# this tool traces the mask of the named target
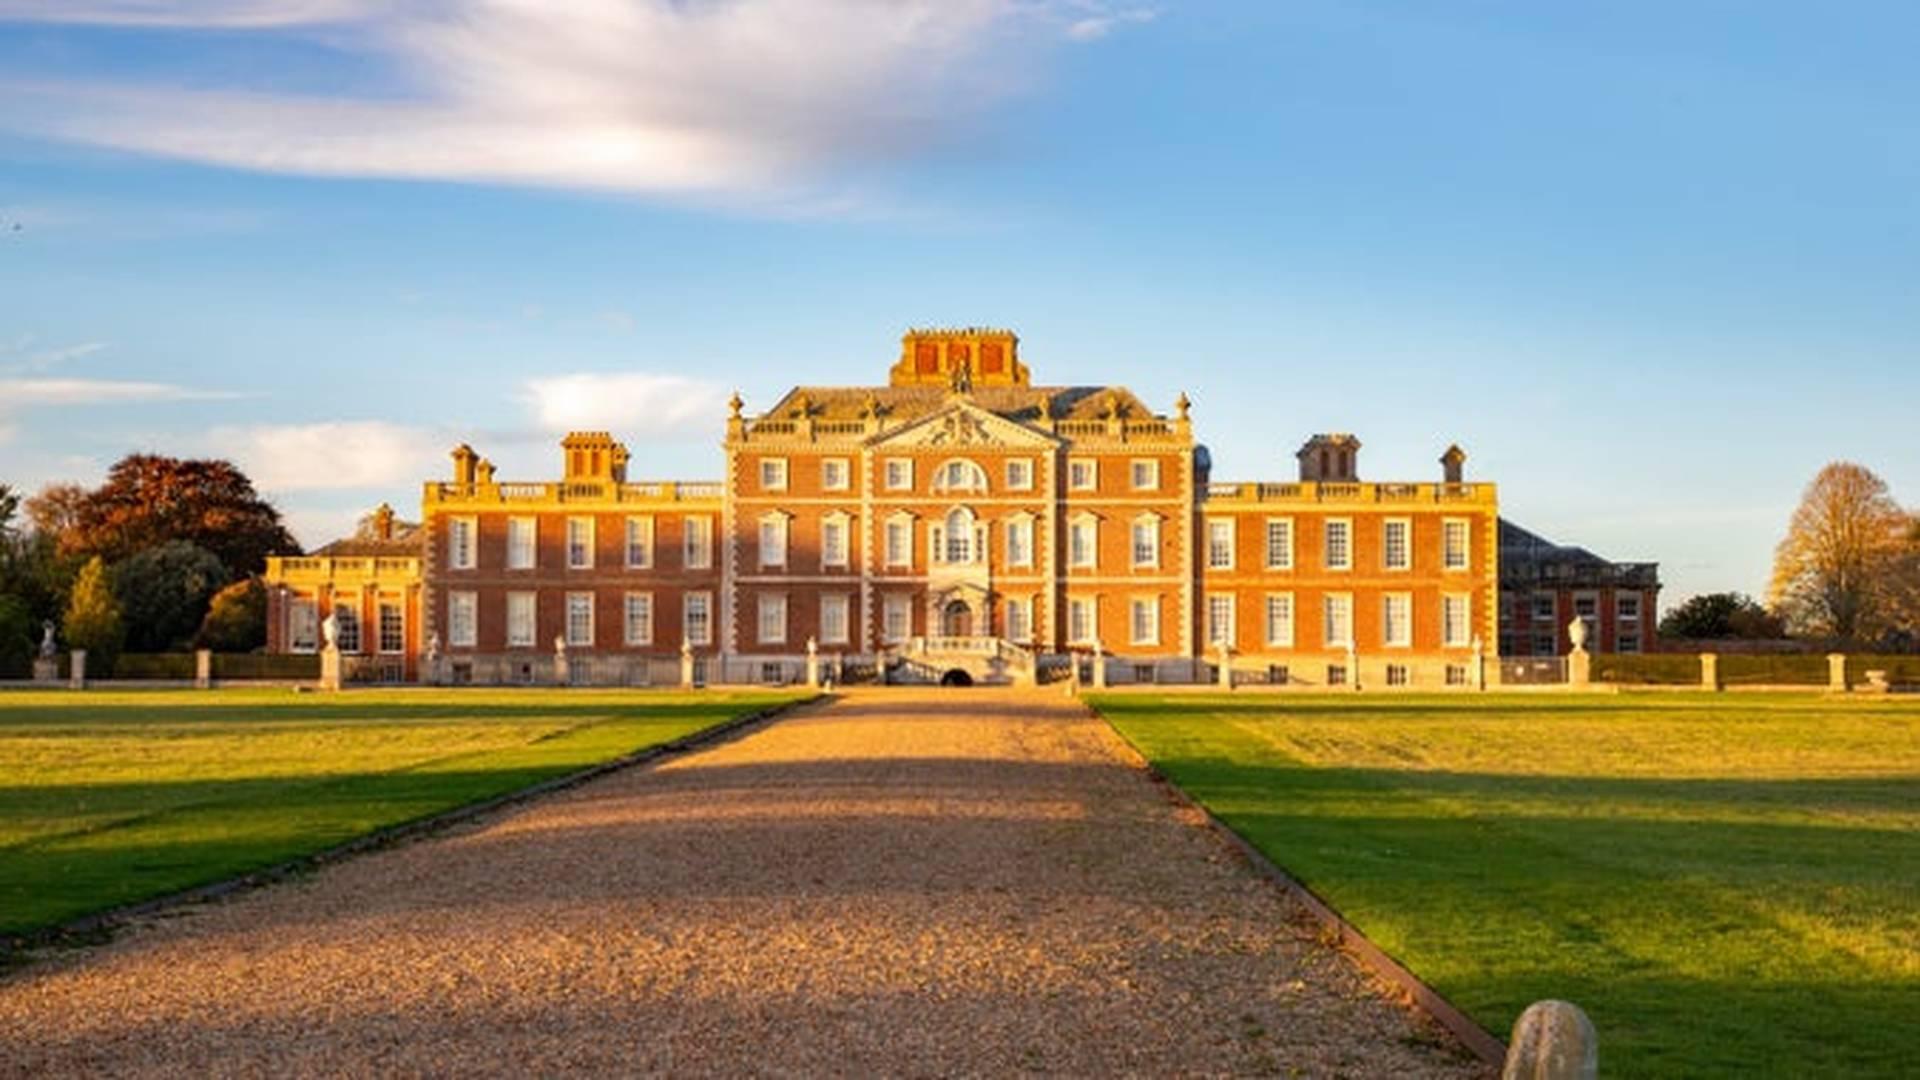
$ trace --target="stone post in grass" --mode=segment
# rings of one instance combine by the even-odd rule
[[[1844,693],[1850,690],[1846,668],[1846,654],[1836,652],[1828,655],[1829,669],[1829,681],[1828,688],[1830,692]]]
[[[1597,1076],[1597,1034],[1590,1020],[1578,1006],[1563,1001],[1545,1000],[1530,1005],[1516,1021],[1502,1072],[1502,1080],[1594,1080]]]
[[[680,684],[682,689],[687,690],[695,689],[695,667],[693,650],[689,639],[683,639],[680,651]]]
[[[195,688],[203,690],[212,688],[212,654],[211,649],[196,649],[195,658]]]
[[[1709,691],[1719,691],[1723,689],[1718,667],[1718,656],[1714,653],[1700,653],[1701,675],[1701,689]]]
[[[1233,685],[1230,651],[1226,642],[1222,641],[1219,645],[1218,680],[1219,688],[1224,691],[1232,691]]]
[[[806,643],[806,686],[811,689],[819,689],[821,684],[820,676],[821,672],[817,641],[815,637],[809,636]]]
[[[82,690],[86,688],[86,672],[87,650],[77,648],[70,651],[70,674],[69,685],[71,690]]]
[[[1476,634],[1472,640],[1472,667],[1470,673],[1470,682],[1473,689],[1477,691],[1483,691],[1487,690],[1485,642]]]
[[[1570,622],[1568,630],[1571,649],[1568,658],[1568,682],[1571,687],[1585,688],[1591,684],[1591,655],[1585,647],[1588,637],[1588,628],[1585,619],[1577,617]]]
[[[1104,689],[1107,685],[1107,674],[1103,646],[1097,638],[1092,644],[1092,684],[1095,689]]]

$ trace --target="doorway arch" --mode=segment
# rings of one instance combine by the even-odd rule
[[[962,599],[952,599],[944,605],[941,612],[941,631],[943,636],[952,637],[973,637],[973,613],[971,607]]]

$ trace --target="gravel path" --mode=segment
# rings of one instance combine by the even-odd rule
[[[566,1071],[774,1074],[1000,1075],[1024,1071],[1078,1074],[1484,1075],[1447,1038],[1375,988],[1347,958],[1320,945],[1299,910],[1148,780],[1110,729],[1056,694],[976,691],[856,693],[655,768],[626,771],[457,832],[346,861],[304,879],[156,920],[101,948],[54,959],[0,981],[0,1075],[548,1074]]]

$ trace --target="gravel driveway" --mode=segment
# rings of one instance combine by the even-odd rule
[[[54,959],[0,981],[0,1074],[547,1074],[563,1071],[783,1074],[998,1075],[1023,1071],[1079,1074],[1484,1075],[1446,1036],[1388,998],[1345,957],[1318,944],[1299,910],[1144,776],[1115,734],[1068,699],[1036,691],[859,691],[658,767],[629,770],[449,834],[339,863],[310,877],[156,920],[101,948]]]

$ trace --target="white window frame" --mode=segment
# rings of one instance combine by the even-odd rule
[[[1237,622],[1237,595],[1230,592],[1215,592],[1205,594],[1203,606],[1203,626],[1206,648],[1216,651],[1223,642],[1230,650],[1238,646]]]
[[[888,491],[911,491],[914,487],[914,460],[906,458],[888,458],[883,461],[883,470],[884,488]]]
[[[566,546],[566,565],[568,570],[589,570],[594,567],[595,544],[596,538],[595,519],[591,516],[576,515],[567,517],[564,537]],[[576,530],[584,526],[584,542],[579,549],[580,558],[576,560]]]
[[[507,518],[507,538],[505,558],[505,569],[512,571],[536,569],[538,561],[538,518],[533,516],[515,516]]]
[[[1013,458],[1006,461],[1004,466],[1005,488],[1010,491],[1029,491],[1033,489],[1034,479],[1034,465],[1032,459],[1020,458]]]
[[[595,594],[589,591],[570,591],[565,594],[565,603],[563,623],[563,634],[566,644],[571,648],[593,648],[597,638],[595,623]],[[583,633],[576,633],[577,626],[575,616],[584,609],[585,620]]]
[[[1080,596],[1069,596],[1067,604],[1067,625],[1068,643],[1072,645],[1091,645],[1099,640],[1099,606],[1096,597]]]
[[[759,517],[756,535],[758,566],[762,569],[785,569],[788,563],[790,516],[782,511],[770,511]]]
[[[786,593],[760,593],[757,598],[756,628],[758,641],[762,644],[785,644],[788,634],[788,606]]]
[[[1291,648],[1295,645],[1297,612],[1293,592],[1267,593],[1263,610],[1266,644],[1271,648]],[[1284,620],[1276,619],[1276,603],[1284,604]],[[1276,623],[1282,628],[1284,632],[1276,632]]]
[[[357,595],[336,592],[332,598],[334,616],[336,620],[337,643],[339,651],[344,654],[358,654],[365,651],[365,635],[361,615],[363,599]]]
[[[762,457],[758,464],[758,474],[761,490],[779,492],[788,490],[789,464],[785,457]]]
[[[478,643],[478,593],[466,590],[455,590],[448,593],[448,646],[456,648],[474,648]]]
[[[1411,518],[1401,517],[1383,519],[1381,538],[1381,561],[1383,570],[1390,572],[1409,572],[1413,565],[1413,526]],[[1396,563],[1393,558],[1394,550],[1390,537],[1396,527],[1402,530],[1399,552],[1400,560]]]
[[[1205,570],[1234,570],[1237,560],[1237,520],[1230,517],[1210,517],[1205,520]],[[1219,544],[1224,535],[1224,548]]]
[[[1133,491],[1157,491],[1160,487],[1160,463],[1158,459],[1144,458],[1131,459],[1129,466],[1129,478],[1130,486]]]
[[[882,600],[881,639],[884,644],[899,644],[912,636],[912,598],[909,594],[896,592],[883,594]]]
[[[883,563],[890,568],[912,568],[914,547],[913,536],[915,519],[911,514],[900,512],[887,517],[883,531]]]
[[[941,462],[935,469],[932,482],[932,490],[941,493],[955,492],[974,493],[986,493],[989,489],[989,481],[986,470],[973,460],[965,458],[954,458]]]
[[[447,538],[447,559],[449,571],[468,571],[476,569],[478,564],[478,519],[474,516],[455,516],[448,519],[449,524]]]
[[[1142,595],[1131,598],[1129,606],[1129,630],[1130,644],[1136,646],[1156,646],[1160,644],[1160,597],[1153,595]],[[1144,630],[1141,617],[1146,614]]]
[[[683,534],[682,552],[684,569],[710,570],[713,565],[713,520],[711,514],[685,515],[682,522]]]
[[[1390,592],[1382,594],[1381,622],[1382,644],[1388,648],[1411,648],[1413,641],[1413,594],[1409,592]],[[1397,602],[1401,607],[1397,624],[1393,616],[1393,609]]]
[[[849,566],[851,555],[851,516],[844,512],[834,510],[821,518],[821,561],[823,568],[844,569]],[[838,530],[838,551],[836,552],[829,538]]]
[[[1071,569],[1097,569],[1099,553],[1099,517],[1091,513],[1080,513],[1069,522],[1068,549],[1068,564]],[[1085,539],[1084,546],[1079,541],[1084,535]]]
[[[1293,570],[1295,565],[1296,537],[1294,520],[1291,516],[1267,517],[1263,534],[1264,558],[1265,568],[1270,571]],[[1275,528],[1280,529],[1284,539],[1280,556],[1276,559]]]
[[[1033,635],[1032,608],[1032,599],[1027,597],[1008,597],[1005,603],[1005,622],[1004,631],[1008,639],[1017,642],[1030,642]]]
[[[1129,551],[1131,564],[1134,569],[1156,569],[1160,566],[1161,524],[1159,515],[1143,514],[1133,520],[1129,533]],[[1146,529],[1146,558],[1142,560],[1142,529]]]
[[[1323,647],[1330,649],[1351,649],[1355,643],[1353,595],[1347,592],[1329,592],[1323,594],[1322,613],[1322,631]],[[1345,623],[1343,628],[1336,626],[1335,612],[1340,613],[1340,621]]]
[[[831,645],[844,645],[850,642],[852,605],[850,595],[842,593],[828,593],[820,596],[820,643]]]
[[[1632,591],[1621,591],[1615,593],[1615,616],[1617,621],[1638,621],[1641,617],[1641,613],[1644,607],[1643,598],[1640,593]],[[1633,606],[1632,613],[1626,610],[1630,601]]]
[[[529,648],[535,646],[538,632],[538,595],[535,591],[517,590],[506,593],[506,646],[510,648]]]
[[[1441,612],[1441,634],[1442,646],[1446,648],[1464,648],[1470,646],[1473,635],[1471,593],[1447,593],[1442,595]],[[1458,635],[1451,634],[1449,614],[1457,603],[1460,617]]]
[[[1010,517],[1005,524],[1006,563],[1009,567],[1030,568],[1034,565],[1035,555],[1034,542],[1035,538],[1034,515],[1022,513]]]
[[[393,594],[375,596],[375,620],[374,633],[377,652],[382,655],[402,655],[407,651],[408,629],[408,610],[404,597]],[[386,613],[390,610],[398,613],[398,643],[390,647],[386,635]]]
[[[628,591],[623,598],[623,640],[627,646],[646,646],[654,643],[654,593],[647,591]]]
[[[702,590],[684,593],[682,607],[682,624],[683,640],[692,646],[707,646],[712,644],[714,615],[712,605],[713,593]],[[696,609],[700,612],[700,618],[695,618]]]
[[[851,465],[849,459],[842,457],[827,457],[820,460],[821,476],[821,490],[832,492],[842,492],[851,489]]]
[[[287,611],[288,641],[288,652],[304,654],[316,653],[320,646],[320,620],[317,597],[295,596],[289,599]]]
[[[1325,518],[1323,526],[1323,566],[1326,571],[1344,572],[1351,571],[1353,564],[1354,540],[1353,523],[1350,517]],[[1344,537],[1342,558],[1337,562],[1334,557],[1335,552],[1333,539],[1336,533],[1336,526],[1339,533]]]
[[[1073,457],[1068,459],[1067,465],[1069,482],[1068,487],[1070,491],[1081,492],[1097,491],[1099,484],[1099,463],[1097,459],[1084,457]]]
[[[1462,517],[1448,517],[1443,519],[1441,529],[1442,569],[1449,572],[1463,572],[1471,569],[1472,532],[1470,519]],[[1452,545],[1452,538],[1456,527],[1459,531],[1460,543],[1457,551]]]
[[[633,515],[627,517],[625,525],[625,566],[629,569],[643,570],[652,568],[654,561],[654,518],[650,515]]]

